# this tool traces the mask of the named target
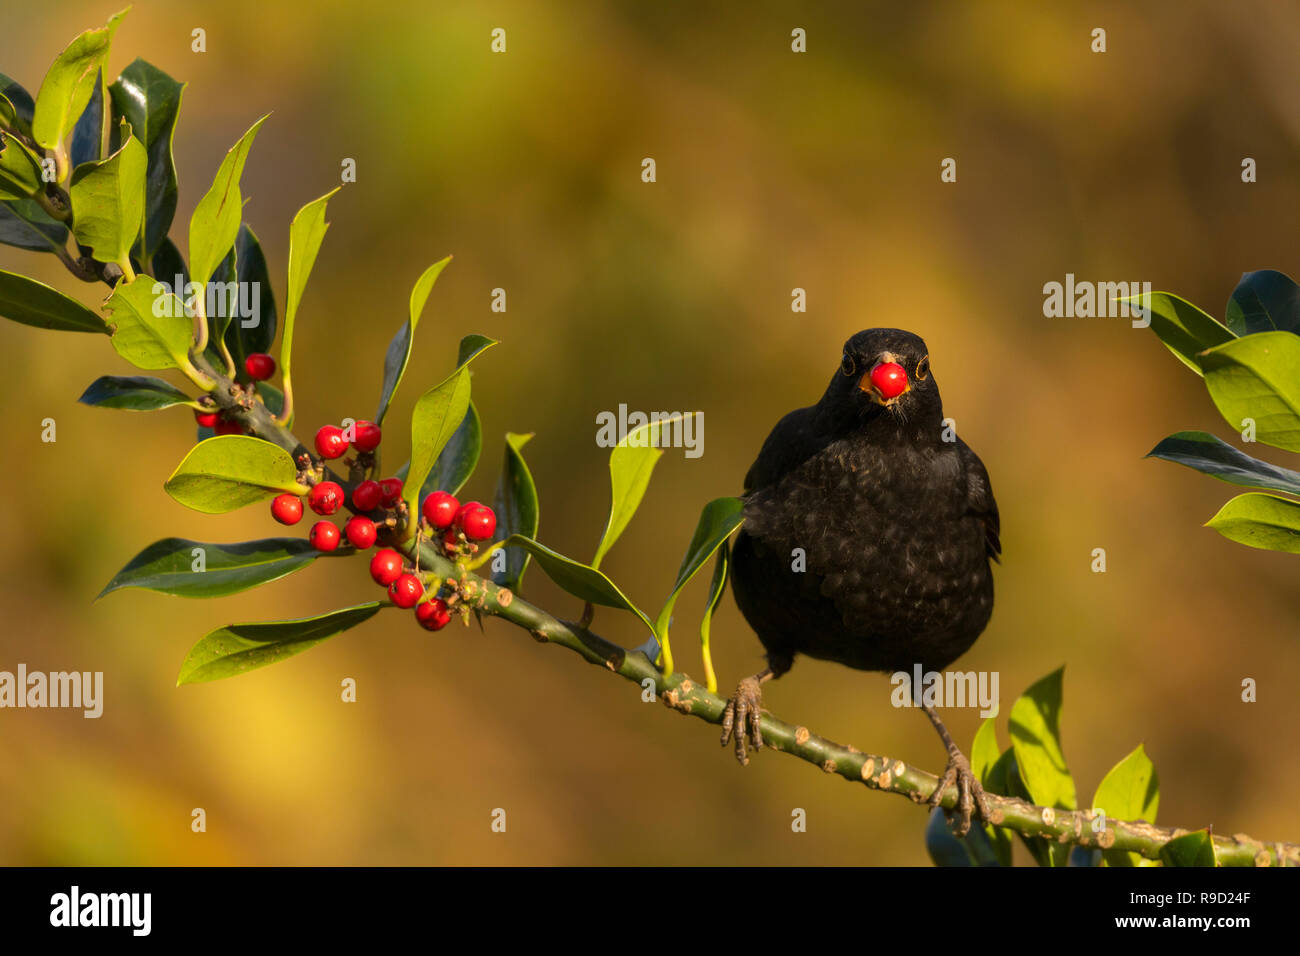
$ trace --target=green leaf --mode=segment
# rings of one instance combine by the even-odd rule
[[[232,323],[232,319],[238,307],[239,293],[237,278],[236,249],[233,245],[213,272],[202,291],[205,315],[209,336],[204,358],[215,368],[224,368],[225,364],[219,345]],[[236,369],[236,378],[240,370]]]
[[[458,346],[458,357],[457,364],[461,367],[468,365],[472,360],[485,351],[498,343],[498,340],[480,334],[472,333],[463,336]]]
[[[725,497],[712,500],[705,505],[698,520],[695,531],[680,565],[674,585],[657,618],[656,627],[661,643],[667,635],[672,612],[676,601],[684,587],[743,522],[743,500],[733,497]]]
[[[248,355],[255,353],[268,353],[274,341],[278,320],[272,285],[264,253],[256,236],[247,225],[241,225],[234,248],[237,287],[242,300],[244,296],[243,290],[247,290],[255,312],[253,316],[240,316],[225,326],[224,341],[235,363],[240,381],[247,381],[244,365]]]
[[[998,747],[994,717],[989,717],[982,722],[973,741],[969,758],[973,772],[987,791],[1002,793],[994,787],[995,782],[1007,789],[1006,773],[1014,760],[1014,755],[999,768],[999,762],[1002,758]],[[990,825],[982,825],[980,829],[987,839],[994,857],[1000,865],[1010,866],[1012,861],[1012,847],[1010,834],[1006,831]],[[995,781],[997,775],[1001,776]]]
[[[1165,292],[1155,292],[1150,295],[1151,329],[1170,350],[1188,367],[1201,375],[1201,365],[1197,357],[1204,350],[1233,340],[1233,333],[1206,313],[1180,297]],[[1141,296],[1132,296],[1117,301],[1137,302]]]
[[[134,410],[158,410],[182,404],[192,404],[192,399],[183,392],[161,379],[145,376],[103,376],[91,384],[77,401],[87,405]]]
[[[55,253],[66,246],[68,234],[67,226],[50,217],[32,198],[0,202],[0,243],[34,251]]]
[[[1206,525],[1228,539],[1250,547],[1300,554],[1300,503],[1276,496],[1260,493],[1247,493],[1229,500]]]
[[[102,69],[96,78],[91,99],[74,126],[69,148],[70,162],[73,167],[88,162],[96,162],[104,158],[104,132],[109,120],[104,107],[105,101]]]
[[[127,11],[123,10],[109,19],[105,27],[87,31],[81,34],[57,57],[47,73],[36,97],[32,122],[32,134],[38,145],[54,151],[59,148],[89,103],[100,80],[100,72],[107,58],[114,33]]]
[[[1174,838],[1166,843],[1160,850],[1160,858],[1166,867],[1213,867],[1218,865],[1212,837],[1209,830],[1205,829]]]
[[[987,792],[1034,802],[1021,777],[1013,746],[1005,750],[989,770],[983,784]],[[1041,839],[1017,834],[1022,844],[1040,867],[1068,866],[1069,846],[1051,843]],[[1000,859],[1006,865],[1011,865],[1011,831],[995,827],[985,827],[996,840]]]
[[[65,331],[110,333],[110,329],[102,319],[80,303],[33,279],[0,270],[0,316],[24,324],[40,328]]]
[[[497,516],[497,536],[502,537],[518,534],[535,539],[539,524],[539,501],[534,481],[521,451],[534,434],[507,433],[503,463],[494,498],[494,510]],[[518,590],[530,556],[526,550],[505,548],[505,570],[493,573],[493,581],[500,586]]]
[[[311,490],[297,481],[297,467],[288,452],[269,442],[249,436],[216,436],[201,442],[192,448],[165,484],[164,489],[178,502],[197,511],[210,514],[222,514],[285,492],[303,496]]]
[[[609,459],[612,493],[609,518],[591,566],[598,569],[603,558],[621,535],[636,512],[648,486],[654,467],[663,453],[659,446],[661,427],[683,420],[687,416],[677,413],[634,428],[614,447]]]
[[[1226,307],[1226,323],[1238,337],[1266,331],[1287,331],[1300,334],[1300,288],[1289,276],[1274,270],[1261,270],[1243,274]]]
[[[284,396],[283,391],[265,381],[256,383],[255,388],[256,392],[271,413],[277,417],[283,414]]]
[[[101,262],[125,263],[140,227],[144,211],[144,191],[148,157],[138,139],[124,131],[122,148],[103,161],[83,164],[74,170],[70,186],[74,235],[81,244],[90,247],[94,258]]]
[[[925,831],[925,844],[928,855],[936,867],[970,867],[974,865],[974,861],[965,842],[954,835],[947,822],[943,811],[936,807],[930,813]]]
[[[31,95],[23,86],[0,72],[0,117],[5,117],[7,122],[16,121],[22,132],[30,133],[34,110],[34,101]]]
[[[207,193],[200,199],[191,217],[189,232],[189,261],[192,280],[198,284],[206,284],[219,264],[233,246],[240,227],[243,200],[240,185],[242,171],[254,138],[267,117],[263,115],[226,154]]]
[[[1094,811],[1104,812],[1108,821],[1114,820],[1155,822],[1159,799],[1159,782],[1154,766],[1145,753],[1143,746],[1139,746],[1111,769],[1098,786],[1091,805]],[[1139,854],[1120,850],[1106,850],[1104,856],[1110,866],[1130,867],[1141,865],[1142,858]]]
[[[0,130],[0,200],[23,200],[31,197],[44,188],[42,178],[40,158],[20,140]]]
[[[1300,451],[1300,336],[1287,332],[1261,332],[1237,339],[1202,353],[1200,359],[1209,392],[1217,408],[1231,427],[1240,431],[1246,418],[1255,420],[1257,440],[1291,451]]]
[[[1184,465],[1226,482],[1238,485],[1263,488],[1300,495],[1300,473],[1252,458],[1217,438],[1204,432],[1187,431],[1173,434],[1160,442],[1146,457],[1154,457]]]
[[[496,342],[481,336],[465,336],[461,344],[461,361],[451,375],[427,391],[417,400],[412,416],[412,451],[410,467],[404,489],[404,497],[412,515],[418,514],[420,498],[426,480],[442,452],[468,412],[471,389],[468,362]],[[477,340],[472,348],[466,348],[466,340]]]
[[[324,553],[316,550],[306,538],[271,538],[232,544],[206,543],[172,537],[155,542],[135,556],[105,587],[99,597],[123,588],[139,588],[188,598],[213,598],[237,593],[281,578],[309,564]],[[194,570],[198,558],[194,549],[201,549],[205,570]]]
[[[627,598],[615,584],[599,570],[562,555],[524,535],[513,534],[502,543],[506,546],[518,546],[528,551],[547,575],[564,591],[586,602],[630,611],[638,617],[653,634],[654,627],[649,618]]]
[[[717,693],[717,680],[712,660],[710,644],[710,632],[712,618],[723,595],[729,573],[730,559],[730,548],[725,540],[719,549],[700,626],[701,646],[707,686],[710,693]]]
[[[409,363],[415,331],[432,288],[441,272],[451,260],[450,255],[430,266],[417,280],[411,292],[409,304],[409,317],[390,342],[385,358],[383,382],[380,401],[374,422],[381,425],[388,411],[393,396]]]
[[[142,59],[136,58],[109,88],[114,115],[124,117],[146,150],[148,170],[144,198],[146,212],[143,223],[141,258],[150,263],[155,253],[170,231],[177,204],[178,184],[173,152],[175,130],[185,85]]]
[[[130,282],[121,279],[104,305],[116,327],[112,339],[113,347],[124,358],[141,369],[189,368],[188,350],[192,343],[193,320],[185,314],[184,304],[161,283],[156,283],[145,274]]]
[[[154,276],[161,282],[166,283],[178,297],[182,295],[189,280],[188,268],[179,250],[170,238],[165,238],[154,254],[152,265]]]
[[[1012,706],[1009,728],[1020,776],[1034,802],[1044,806],[1073,810],[1077,807],[1075,787],[1068,770],[1059,739],[1059,720],[1062,703],[1064,667],[1033,684]]]
[[[472,475],[481,454],[482,440],[481,420],[472,400],[464,417],[439,455],[420,490],[419,501],[434,491],[442,490],[456,496]],[[396,476],[405,482],[409,469],[409,462],[399,469]]]
[[[366,621],[382,608],[380,602],[371,602],[309,618],[272,622],[234,624],[212,631],[192,648],[182,665],[177,685],[205,682],[234,676],[281,661],[311,648],[326,639]]]
[[[328,201],[340,187],[336,188],[302,207],[291,222],[285,325],[281,345],[280,369],[285,383],[290,382],[292,350],[296,316],[310,274],[329,225],[324,219]]]

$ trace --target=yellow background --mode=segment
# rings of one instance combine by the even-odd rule
[[[1063,742],[1083,802],[1111,765],[1142,741],[1161,775],[1160,822],[1293,841],[1300,731],[1297,557],[1246,549],[1200,527],[1235,490],[1144,454],[1167,433],[1196,427],[1233,439],[1198,380],[1146,332],[1117,319],[1044,319],[1042,285],[1052,280],[1149,281],[1218,314],[1242,271],[1271,267],[1297,274],[1300,17],[1279,3],[919,3],[791,12],[786,4],[545,4],[170,3],[139,1],[116,36],[111,75],[140,55],[188,83],[175,146],[182,184],[176,239],[228,146],[269,110],[244,175],[245,215],[265,245],[282,311],[288,223],[298,207],[338,184],[341,159],[355,158],[359,178],[331,201],[329,232],[300,316],[295,364],[299,430],[373,413],[385,347],[404,317],[411,282],[437,257],[456,255],[434,290],[388,428],[389,461],[404,460],[411,403],[450,367],[460,335],[475,330],[504,342],[476,364],[474,388],[489,440],[469,495],[491,496],[506,430],[538,432],[526,451],[542,497],[541,539],[565,553],[590,557],[606,517],[608,453],[593,444],[597,411],[630,408],[705,411],[705,456],[665,455],[640,512],[603,567],[645,608],[658,609],[704,501],[733,492],[778,416],[818,398],[848,336],[865,326],[900,325],[926,337],[949,414],[987,464],[1002,511],[1004,554],[993,623],[960,667],[1000,671],[1004,710],[1030,682],[1066,664]],[[0,668],[104,670],[105,717],[95,722],[68,711],[0,711],[0,863],[924,863],[924,811],[769,752],[741,771],[710,727],[640,701],[638,689],[501,623],[431,635],[388,613],[293,660],[234,680],[175,689],[176,669],[194,640],[223,623],[305,615],[373,598],[362,562],[325,562],[256,591],[204,603],[131,590],[93,602],[101,586],[142,547],[168,534],[225,542],[278,533],[263,507],[215,518],[186,511],[160,488],[194,438],[188,412],[127,413],[79,406],[75,398],[100,373],[133,374],[103,339],[0,324],[5,463],[0,470]],[[888,679],[805,659],[766,693],[772,711],[834,739],[937,771],[944,753],[925,719],[890,707]],[[105,21],[112,3],[7,4],[0,16],[0,67],[35,93],[48,62],[76,33]],[[714,626],[715,657],[725,686],[759,667],[759,645],[728,597]],[[32,274],[94,303],[106,289],[76,283],[52,259],[4,247],[0,267]],[[701,583],[678,604],[678,667],[697,676]],[[569,618],[576,605],[531,568],[527,596]],[[602,609],[596,629],[629,645],[642,641],[632,618]],[[968,745],[979,719],[965,710],[949,726]],[[939,183],[940,159],[958,159],[958,183]],[[508,53],[491,54],[488,33],[506,27]],[[1244,156],[1258,160],[1258,184],[1239,181]],[[808,290],[808,314],[791,314],[792,288]],[[1259,681],[1259,703],[1239,701],[1244,677]],[[339,702],[342,678],[357,679],[358,703]],[[807,29],[808,53],[789,52],[793,27]],[[207,833],[190,832],[191,808],[207,809]],[[488,310],[494,287],[507,289],[509,312]],[[57,444],[40,443],[44,417],[58,420]],[[1108,30],[1108,53],[1089,52],[1096,26]],[[794,807],[808,810],[807,834],[789,830]],[[192,28],[207,29],[207,53],[190,52]],[[1107,549],[1108,573],[1090,573],[1095,547]],[[495,807],[507,809],[507,833],[489,832]],[[645,156],[657,160],[657,183],[640,181]]]

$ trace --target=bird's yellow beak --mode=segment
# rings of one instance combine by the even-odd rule
[[[892,353],[882,353],[874,365],[859,379],[858,388],[871,396],[872,400],[885,407],[895,403],[910,390],[911,384],[905,369]]]

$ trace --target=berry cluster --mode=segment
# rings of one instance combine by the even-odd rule
[[[309,531],[309,540],[320,552],[334,552],[345,541],[359,551],[373,547],[382,532],[395,526],[395,513],[402,499],[403,481],[394,477],[377,481],[366,477],[352,488],[350,500],[340,484],[332,480],[319,481],[310,489],[305,506],[326,519],[349,504],[355,513],[341,529],[331,520],[317,521]],[[444,554],[460,562],[477,553],[481,542],[489,541],[496,531],[497,519],[493,509],[475,500],[462,504],[449,492],[435,490],[422,501],[421,514],[435,536],[439,536]],[[387,589],[391,602],[402,609],[414,609],[419,624],[429,631],[441,630],[452,618],[451,604],[439,596],[424,601],[425,585],[418,572],[405,568],[402,553],[386,546],[373,555],[369,571],[374,581]],[[332,424],[319,428],[314,439],[315,450],[322,459],[338,460],[351,450],[358,452],[353,472],[367,473],[374,466],[373,454],[382,440],[381,428],[370,421],[358,421],[348,430]],[[304,516],[304,501],[297,495],[286,493],[276,496],[270,505],[273,518],[282,525],[296,525]],[[454,588],[449,600],[454,603],[461,593]]]
[[[378,481],[366,478],[353,488],[350,503],[355,515],[347,520],[342,531],[331,521],[317,521],[310,530],[309,539],[317,549],[328,552],[336,550],[344,540],[359,550],[366,550],[375,544],[382,527],[391,523],[386,515],[375,521],[374,512],[395,510],[402,497],[403,482],[395,477]],[[358,421],[352,427],[352,440],[345,429],[335,425],[325,425],[317,431],[314,443],[319,456],[329,460],[338,459],[354,448],[360,457],[369,456],[381,443],[382,429],[370,421]],[[343,488],[336,481],[324,480],[313,486],[307,498],[307,505],[315,514],[325,517],[334,515],[349,502]],[[284,525],[296,525],[304,513],[302,498],[285,492],[272,500],[271,507],[272,518]]]
[[[478,551],[475,543],[490,540],[495,531],[497,522],[495,513],[491,508],[474,500],[462,505],[454,496],[444,491],[434,491],[425,498],[422,507],[422,515],[436,533],[440,533],[444,553],[453,560]]]
[[[245,430],[239,422],[226,417],[225,412],[208,408],[195,412],[195,419],[199,426],[213,429],[216,435],[245,435]],[[275,361],[270,355],[263,353],[251,353],[245,360],[245,370],[248,376],[253,382],[266,381],[274,375],[277,367]]]

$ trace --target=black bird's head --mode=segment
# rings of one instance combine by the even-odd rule
[[[905,330],[886,328],[867,329],[854,335],[845,343],[840,365],[827,390],[823,405],[829,404],[829,411],[844,423],[874,420],[885,414],[893,421],[924,427],[937,427],[942,418],[942,405],[937,386],[931,373],[928,347],[920,337]]]

